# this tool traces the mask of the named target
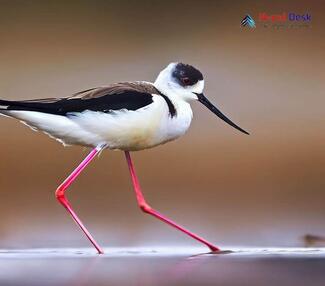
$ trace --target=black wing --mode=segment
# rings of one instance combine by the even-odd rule
[[[60,115],[64,115],[75,112],[82,112],[86,110],[106,112],[123,109],[134,110],[144,107],[152,103],[152,93],[156,94],[160,93],[150,84],[138,83],[121,83],[106,87],[96,88],[84,91],[67,98],[55,98],[34,100],[16,101],[12,101],[0,100],[0,105],[5,106],[6,107],[1,109],[12,110],[18,110],[35,111],[52,114]]]

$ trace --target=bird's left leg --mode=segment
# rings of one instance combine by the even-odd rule
[[[138,179],[136,175],[135,171],[129,151],[125,151],[125,154],[129,169],[133,185],[135,191],[138,204],[142,211],[151,215],[168,224],[172,226],[191,237],[196,240],[204,244],[208,247],[213,251],[219,251],[220,249],[211,243],[186,229],[183,227],[177,224],[171,220],[149,206],[145,200],[145,199],[142,193]]]
[[[70,214],[74,220],[84,233],[89,240],[97,250],[99,254],[103,254],[104,252],[81,221],[77,215],[74,211],[71,205],[65,196],[65,192],[72,183],[86,167],[95,157],[97,154],[105,148],[105,145],[99,145],[90,152],[87,156],[80,164],[64,181],[57,189],[55,193],[58,200],[66,209]]]

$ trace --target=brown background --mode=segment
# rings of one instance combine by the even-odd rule
[[[230,1],[158,1],[0,1],[0,98],[15,99],[66,96],[80,90],[117,81],[138,80],[154,80],[158,72],[171,61],[181,61],[195,65],[204,73],[206,81],[206,95],[223,111],[242,127],[250,131],[252,136],[245,136],[226,125],[197,103],[193,104],[195,116],[191,130],[178,141],[150,150],[134,153],[135,164],[148,201],[160,211],[214,242],[223,245],[301,245],[301,238],[305,233],[324,234],[325,205],[324,154],[325,131],[324,124],[324,43],[324,4],[320,1]],[[4,116],[0,121],[0,192],[1,198],[0,247],[73,246],[88,246],[87,242],[61,206],[55,201],[54,192],[57,186],[87,153],[80,147],[64,148],[56,142]],[[190,239],[138,211],[122,152],[105,151],[74,184],[69,195],[72,203],[86,224],[100,243],[107,246],[177,245],[196,245]],[[289,29],[264,28],[258,20],[258,12],[277,13],[290,12],[313,14],[310,27]],[[240,20],[248,13],[257,21],[257,28],[253,30],[240,28]]]

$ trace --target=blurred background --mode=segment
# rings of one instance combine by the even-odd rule
[[[304,234],[324,235],[325,205],[324,143],[325,139],[324,54],[325,42],[323,1],[74,1],[1,1],[0,12],[0,97],[6,99],[26,99],[67,96],[84,89],[121,81],[144,80],[153,81],[157,75],[169,62],[180,61],[194,65],[203,72],[206,82],[205,93],[223,112],[252,135],[246,136],[228,126],[198,103],[193,103],[194,117],[192,127],[184,137],[172,143],[150,150],[133,153],[135,164],[145,196],[152,206],[183,225],[221,246],[241,245],[250,246],[301,246]],[[0,248],[90,246],[87,241],[54,196],[55,189],[89,151],[79,147],[64,148],[57,142],[9,118],[0,117],[0,192],[1,196]],[[105,151],[86,170],[71,187],[68,195],[75,209],[99,243],[105,246],[196,245],[194,241],[138,210],[123,153],[116,151]],[[265,28],[258,20],[258,12],[279,13],[289,12],[310,13],[313,19],[308,27],[292,28]],[[247,13],[256,20],[256,29],[242,28],[239,23]]]

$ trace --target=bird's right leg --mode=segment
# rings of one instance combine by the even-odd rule
[[[148,205],[142,193],[138,179],[136,175],[132,160],[129,152],[125,150],[125,154],[129,169],[133,185],[135,191],[138,204],[142,211],[151,215],[155,217],[169,225],[177,229],[191,237],[196,240],[204,244],[212,250],[212,251],[216,252],[220,252],[220,249],[216,246],[201,237],[179,225],[174,222],[154,209]]]
[[[106,147],[103,145],[99,145],[90,152],[87,156],[80,164],[64,181],[57,189],[55,193],[57,199],[66,209],[70,214],[74,220],[84,233],[89,240],[97,250],[99,254],[103,254],[104,252],[94,239],[90,233],[86,228],[77,215],[74,211],[71,205],[65,196],[65,192],[72,183],[86,167],[95,157],[95,156]]]

